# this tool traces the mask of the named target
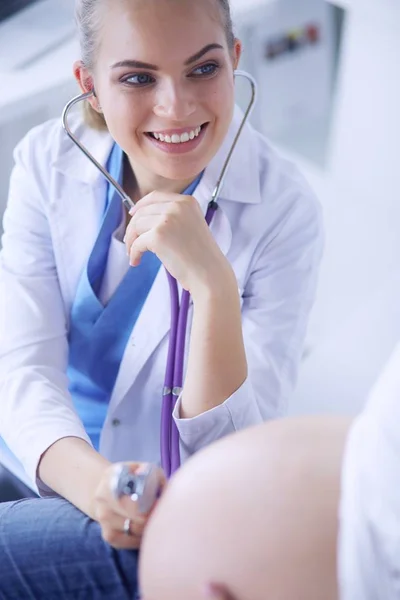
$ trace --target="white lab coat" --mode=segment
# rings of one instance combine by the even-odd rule
[[[97,235],[105,204],[106,185],[103,177],[67,137],[58,121],[51,121],[31,131],[14,152],[16,164],[11,179],[9,202],[5,215],[3,245],[0,267],[0,434],[34,480],[39,459],[48,447],[62,437],[74,436],[89,440],[70,398],[66,373],[68,350],[67,338],[69,315],[79,279]],[[180,434],[182,460],[210,442],[232,432],[285,413],[288,399],[295,383],[310,309],[314,299],[322,242],[320,207],[310,189],[294,167],[276,155],[262,136],[246,125],[234,155],[212,226],[213,235],[235,270],[242,303],[243,328],[249,369],[246,382],[220,406],[195,418],[184,420],[178,418],[179,405],[174,415]],[[159,424],[169,325],[169,290],[164,270],[160,271],[126,347],[101,436],[100,451],[111,460],[140,460],[159,462]],[[206,170],[194,195],[205,211],[241,117],[237,110],[223,146]],[[79,138],[103,165],[113,145],[109,133],[91,130],[79,120],[72,125]],[[51,493],[38,481],[42,493]]]
[[[399,600],[400,596],[400,344],[372,392],[364,411],[355,421],[349,434],[343,463],[342,494],[340,510],[339,573],[341,600]]]

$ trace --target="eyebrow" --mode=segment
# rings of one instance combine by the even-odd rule
[[[124,67],[146,69],[154,71],[158,71],[159,67],[155,65],[148,63],[140,61],[134,60],[124,60],[116,63],[112,65],[112,69]],[[202,48],[202,49],[190,57],[185,61],[184,65],[187,66],[195,62],[201,58],[206,54],[212,50],[217,49],[223,49],[222,45],[215,43],[211,43]]]
[[[212,43],[207,45],[199,51],[186,60],[184,64],[187,66],[195,62],[201,58],[207,53],[212,50],[217,49],[223,49],[223,46],[219,44],[215,43]]]

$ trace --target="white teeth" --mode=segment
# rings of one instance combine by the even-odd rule
[[[153,133],[154,138],[163,142],[176,144],[181,143],[185,143],[192,140],[200,134],[202,128],[201,126],[189,132],[186,132],[181,135],[177,134],[173,134],[172,136],[155,133]]]

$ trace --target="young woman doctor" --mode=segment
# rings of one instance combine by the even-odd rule
[[[79,593],[88,598],[131,597],[136,589],[136,559],[146,518],[139,516],[131,500],[115,501],[109,486],[115,462],[135,460],[131,468],[160,461],[159,427],[169,328],[169,291],[163,265],[192,296],[192,320],[184,386],[173,415],[180,436],[181,461],[224,435],[283,414],[296,377],[309,312],[314,297],[321,246],[320,208],[296,169],[276,155],[264,138],[247,125],[236,148],[211,229],[205,224],[204,213],[242,117],[234,105],[234,71],[239,61],[242,45],[234,38],[228,0],[77,0],[77,15],[83,59],[75,64],[75,75],[83,91],[95,89],[86,123],[78,119],[70,126],[84,145],[117,177],[136,206],[129,215],[95,168],[66,136],[57,120],[34,129],[17,148],[6,213],[0,271],[2,329],[0,359],[1,437],[46,498],[0,505],[0,597],[66,598]]]

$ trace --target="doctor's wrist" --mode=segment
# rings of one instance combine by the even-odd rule
[[[237,295],[237,279],[231,266],[228,262],[222,268],[209,270],[203,278],[199,278],[191,288],[191,293],[194,305],[202,304],[221,299],[231,298],[233,294]]]
[[[38,469],[38,476],[46,485],[73,504],[91,518],[95,520],[94,505],[94,496],[100,480],[104,472],[111,463],[102,456],[83,439],[75,437],[66,437],[60,439],[48,448],[41,458]]]

